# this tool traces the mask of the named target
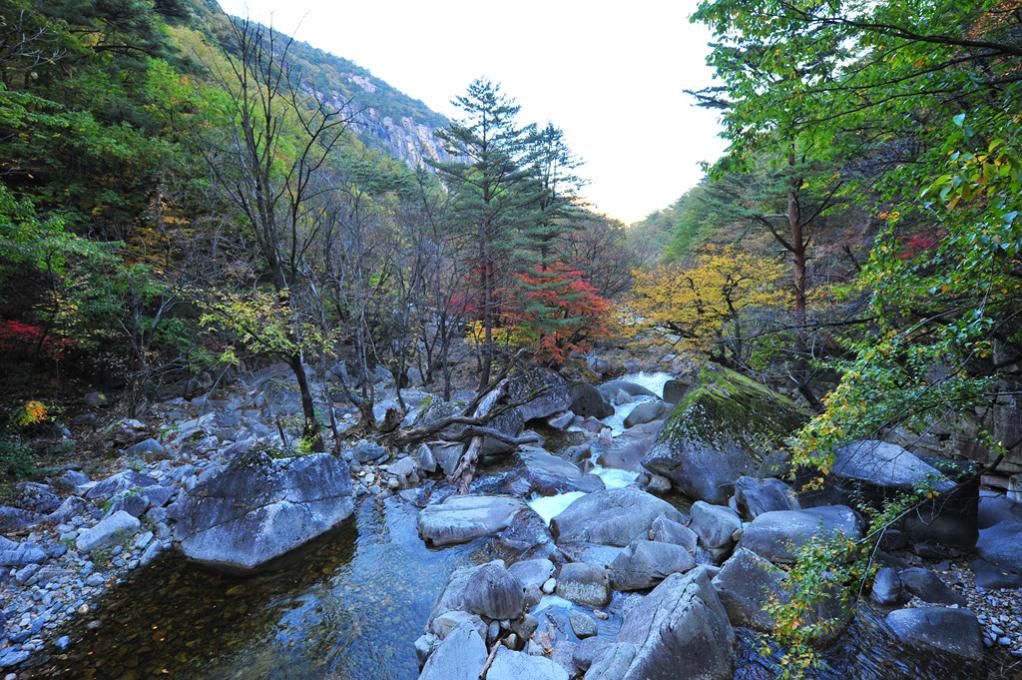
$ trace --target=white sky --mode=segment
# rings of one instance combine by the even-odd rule
[[[564,130],[567,143],[586,162],[580,173],[590,181],[584,194],[600,211],[630,223],[672,202],[700,179],[699,161],[714,161],[723,150],[714,113],[694,107],[684,88],[700,88],[711,81],[706,61],[708,32],[687,22],[696,0],[410,0],[219,0],[228,13],[253,18],[359,64],[383,80],[442,114],[457,115],[449,101],[479,75],[498,82],[521,106],[521,122],[553,123]]]

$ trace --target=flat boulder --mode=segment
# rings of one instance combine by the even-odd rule
[[[158,480],[150,476],[131,470],[127,470],[115,474],[95,484],[85,492],[85,498],[92,501],[102,503],[117,495],[158,484]]]
[[[227,467],[203,480],[170,507],[168,515],[174,521],[173,534],[182,553],[190,560],[231,571],[250,572],[339,526],[354,510],[354,498],[348,468],[343,459],[326,453],[275,459],[264,452],[254,452],[234,459]]]
[[[885,621],[896,637],[906,644],[924,653],[931,653],[937,651],[974,660],[978,659],[984,654],[979,623],[976,617],[971,611],[960,608],[928,607],[919,607],[896,610],[888,614]]]
[[[698,568],[684,575],[673,573],[637,604],[627,611],[615,643],[596,659],[585,676],[586,680],[731,680],[734,670],[733,647],[735,636],[726,612],[708,578],[705,568]]]
[[[662,516],[677,522],[685,522],[684,515],[667,502],[643,491],[633,488],[607,489],[590,493],[577,499],[561,513],[551,520],[551,530],[558,543],[590,543],[615,546],[627,546],[633,540],[647,534],[656,518]]]
[[[819,507],[801,510],[767,512],[758,516],[751,522],[745,524],[738,547],[747,549],[775,563],[793,563],[796,558],[796,551],[811,539],[817,537],[825,539],[842,534],[854,538],[861,538],[861,529],[855,512],[850,507],[837,505]]]
[[[924,484],[930,485],[942,494],[906,516],[899,526],[911,543],[937,543],[959,549],[970,549],[975,546],[978,534],[979,480],[965,481],[956,488],[956,481],[923,459],[899,445],[876,440],[862,440],[835,449],[833,466],[827,480],[825,493],[830,501],[852,503],[859,499],[879,504]],[[945,469],[955,470],[956,477],[965,477],[971,473],[970,468],[945,461]]]
[[[610,576],[611,584],[615,590],[624,591],[644,590],[655,586],[672,573],[683,573],[695,567],[696,563],[692,555],[683,547],[677,544],[640,540],[632,543],[613,560],[610,566]]]
[[[594,491],[604,487],[599,478],[591,475],[587,476],[572,462],[534,446],[526,446],[519,449],[518,456],[524,467],[524,475],[532,490],[543,495],[552,495],[572,491]]]
[[[628,428],[658,420],[666,416],[670,409],[670,405],[660,399],[639,402],[630,412],[624,420],[624,426]]]
[[[788,398],[734,371],[709,363],[700,371],[698,384],[688,391],[662,426],[655,444],[642,459],[642,465],[650,471],[668,478],[684,494],[694,499],[724,505],[734,491],[736,479],[744,475],[755,475],[761,468],[760,462],[781,445],[784,439],[807,419],[807,414]]]
[[[76,547],[79,552],[87,553],[97,549],[107,548],[123,542],[138,532],[141,526],[139,520],[134,516],[122,510],[118,510],[103,519],[94,526],[79,533],[76,539]]]
[[[522,500],[508,496],[456,495],[448,498],[438,504],[430,505],[420,511],[418,521],[418,533],[428,545],[441,546],[467,542],[483,536],[494,535],[509,527],[516,514],[527,507]]]
[[[613,400],[618,394],[622,392],[632,398],[639,397],[652,397],[659,398],[661,397],[645,387],[636,383],[629,381],[620,379],[616,379],[605,382],[597,387],[599,391],[607,400]]]

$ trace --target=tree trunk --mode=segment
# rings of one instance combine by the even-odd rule
[[[314,451],[324,451],[325,447],[316,415],[312,393],[300,354],[290,355],[288,362],[296,378],[299,388],[304,418],[303,437],[309,444]]]
[[[787,219],[789,226],[791,247],[795,263],[793,284],[795,321],[797,329],[793,367],[793,376],[798,390],[813,409],[819,411],[821,406],[819,401],[810,388],[809,346],[807,327],[807,299],[806,292],[807,246],[799,202],[799,192],[803,181],[803,177],[793,177],[787,195]],[[788,158],[789,167],[794,168],[796,164],[795,152],[790,152]]]

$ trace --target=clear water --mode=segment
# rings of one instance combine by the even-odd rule
[[[131,680],[158,677],[192,680],[328,678],[339,680],[414,680],[419,674],[413,642],[422,632],[433,603],[456,567],[497,557],[486,541],[439,550],[427,549],[416,533],[417,508],[393,497],[384,502],[369,500],[361,505],[354,520],[335,535],[271,574],[245,579],[208,572],[171,557],[138,572],[131,582],[114,590],[91,616],[103,622],[97,631],[68,630],[74,641],[68,652],[49,659],[17,677]]]

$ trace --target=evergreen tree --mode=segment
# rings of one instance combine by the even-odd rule
[[[534,130],[531,126],[521,127],[516,120],[520,107],[494,83],[485,79],[476,79],[465,93],[454,100],[464,117],[437,133],[447,152],[454,160],[432,164],[452,194],[456,222],[474,251],[472,264],[474,284],[472,307],[482,324],[483,336],[480,346],[480,389],[486,388],[490,380],[494,352],[493,331],[505,302],[505,287],[514,270],[511,264],[516,243],[516,231],[531,209],[535,189],[527,162]]]

